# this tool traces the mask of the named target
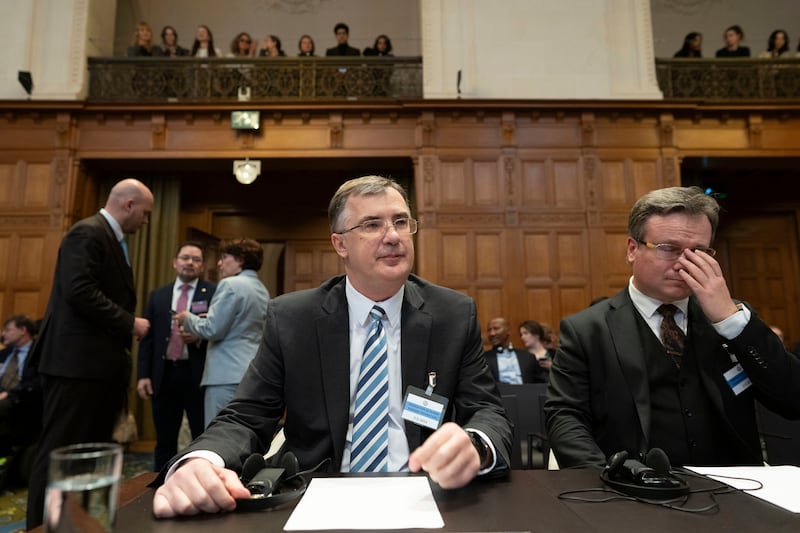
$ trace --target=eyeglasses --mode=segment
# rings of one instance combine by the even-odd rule
[[[191,261],[197,263],[201,263],[203,262],[203,258],[199,256],[185,255],[181,255],[177,257],[179,260],[186,261],[186,262]]]
[[[345,230],[338,232],[333,232],[339,234],[344,234],[357,229],[362,233],[368,235],[376,235],[385,233],[389,227],[393,227],[396,232],[400,235],[412,235],[416,233],[418,229],[418,225],[417,220],[410,218],[397,218],[397,219],[386,221],[379,219],[374,219],[368,220]]]
[[[642,240],[638,240],[637,242],[646,246],[647,248],[655,250],[656,255],[659,259],[668,260],[675,260],[679,258],[685,248],[672,244],[667,243],[655,244]],[[716,255],[716,250],[712,248],[702,247],[693,247],[688,249],[694,252],[702,251],[712,257]]]

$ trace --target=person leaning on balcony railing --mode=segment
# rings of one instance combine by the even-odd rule
[[[251,57],[255,55],[255,51],[257,47],[252,38],[251,35],[246,32],[239,32],[231,43],[230,48],[231,51],[228,57]]]
[[[157,45],[153,45],[152,40],[152,30],[150,26],[147,22],[141,21],[137,26],[137,28],[133,35],[131,46],[127,47],[127,57],[139,57],[162,56],[162,49]]]
[[[764,58],[768,59],[773,58],[787,58],[791,56],[788,34],[783,30],[778,29],[772,32],[769,37],[767,50],[759,54],[758,58]]]
[[[698,32],[690,32],[685,37],[682,48],[675,53],[673,57],[678,58],[701,58],[702,54],[701,50],[702,44],[702,34]]]
[[[201,25],[197,27],[196,36],[191,52],[192,57],[221,57],[222,55],[220,49],[216,48],[214,44],[213,35],[210,29],[206,25]]]
[[[315,44],[313,38],[309,35],[301,35],[298,45],[298,51],[299,49],[298,57],[315,57]]]
[[[281,40],[275,35],[267,35],[264,40],[262,47],[258,54],[261,57],[277,57],[286,56],[285,52],[282,49]]]
[[[162,51],[164,56],[169,57],[182,57],[190,55],[190,51],[187,49],[178,45],[178,34],[174,27],[167,25],[162,28],[161,36],[163,47]]]
[[[368,47],[364,49],[363,54],[365,56],[380,56],[393,57],[391,41],[387,35],[381,33],[375,40],[373,47]]]
[[[745,39],[744,33],[742,29],[739,25],[734,25],[727,28],[724,33],[724,39],[726,46],[716,51],[716,57],[750,57],[751,55],[749,47],[744,46],[740,46],[740,42]]]

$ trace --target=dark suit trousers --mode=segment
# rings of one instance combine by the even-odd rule
[[[44,497],[48,473],[50,451],[58,447],[72,444],[90,442],[110,442],[117,419],[123,408],[125,397],[125,392],[120,381],[73,379],[41,375],[44,405],[41,437],[29,484],[26,530],[43,524]]]
[[[184,411],[185,409],[193,439],[199,436],[204,429],[203,402],[203,393],[202,388],[192,380],[192,370],[188,361],[173,363],[169,361],[164,361],[164,375],[158,394],[152,398],[153,417],[157,436],[157,441],[154,454],[154,471],[160,471],[169,460],[178,453],[177,442]]]

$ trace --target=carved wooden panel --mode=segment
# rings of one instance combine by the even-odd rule
[[[23,181],[21,194],[22,204],[26,207],[47,207],[49,198],[50,188],[51,163],[45,163],[43,164],[29,164]]]
[[[44,302],[42,302],[43,295],[39,289],[31,289],[29,290],[17,290],[13,291],[13,307],[9,310],[9,314],[16,313],[20,313],[27,314],[35,319],[41,318],[39,309],[46,305],[46,295],[44,298]]]
[[[307,241],[290,241],[286,242],[284,284],[284,292],[290,292],[303,289],[316,287],[329,278],[338,274],[344,273],[343,265],[339,257],[333,249],[330,241],[315,240]]]
[[[499,181],[497,161],[474,161],[472,164],[472,171],[475,195],[475,205],[481,207],[497,207],[502,205],[501,196],[504,190],[503,184]]]
[[[16,193],[15,195],[16,186],[17,164],[0,164],[0,206],[7,207],[16,207]]]
[[[438,196],[436,204],[441,207],[452,206],[457,206],[462,207],[467,205],[471,205],[471,195],[468,186],[465,174],[466,161],[441,161],[439,167],[439,181]]]
[[[474,237],[474,276],[476,280],[503,280],[505,271],[504,266],[508,261],[503,244],[503,233],[499,232],[493,233],[489,233],[477,232]]]
[[[440,259],[441,269],[439,275],[442,282],[450,281],[461,282],[470,279],[469,262],[468,237],[464,233],[454,234],[449,233],[441,235]]]
[[[11,254],[11,236],[7,234],[0,236],[0,285],[5,285],[9,279],[9,270],[12,268],[11,265],[14,258]],[[12,278],[16,275],[16,271],[12,271]]]
[[[42,235],[37,236],[25,236],[20,238],[15,255],[15,273],[16,281],[20,283],[37,283],[46,272],[42,272],[42,258],[44,257],[45,239]]]

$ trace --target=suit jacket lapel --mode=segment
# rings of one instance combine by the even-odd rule
[[[334,452],[334,470],[340,469],[349,420],[350,396],[350,381],[349,370],[350,354],[349,331],[349,316],[344,287],[345,282],[343,277],[341,282],[332,288],[322,304],[322,316],[317,319],[315,324],[319,346],[320,366],[322,370],[323,391]]]
[[[108,246],[115,258],[119,266],[120,271],[123,272],[128,287],[135,295],[135,289],[132,268],[128,263],[125,257],[122,247],[109,223],[102,214],[97,213],[96,216],[103,228],[105,228],[105,232],[109,240]]]
[[[637,311],[632,302],[627,288],[614,297],[606,317],[611,337],[615,347],[619,364],[635,403],[640,425],[643,450],[647,450],[651,418],[649,383],[647,370],[640,340],[637,334],[638,327],[635,314]]]
[[[404,396],[408,386],[425,387],[427,383],[427,375],[429,351],[429,341],[432,325],[432,316],[423,310],[424,300],[416,287],[410,283],[406,283],[403,303],[401,313],[401,355],[402,377],[402,392]],[[421,426],[405,421],[405,428],[406,436],[411,452],[422,443]]]

